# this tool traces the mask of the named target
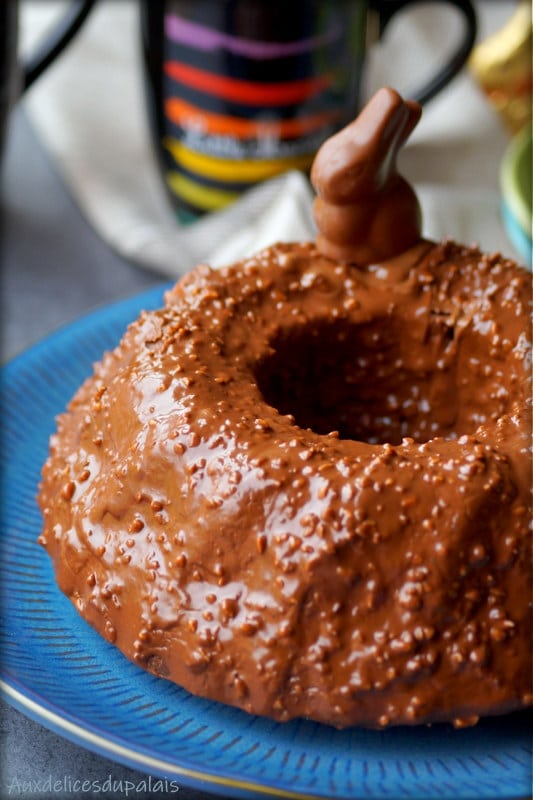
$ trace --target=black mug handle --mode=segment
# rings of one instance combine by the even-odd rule
[[[475,11],[470,0],[445,0],[463,13],[466,23],[463,38],[446,64],[423,86],[414,94],[413,98],[422,104],[433,98],[459,71],[466,62],[475,42],[477,33],[477,19]],[[381,35],[394,14],[403,8],[414,3],[427,2],[426,0],[371,0],[370,5],[377,13],[379,21],[379,35]]]
[[[72,39],[79,30],[92,8],[96,0],[76,0],[70,7],[68,11],[53,31],[31,56],[22,63],[22,90],[25,91],[41,74]]]

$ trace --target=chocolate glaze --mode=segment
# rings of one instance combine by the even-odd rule
[[[105,355],[58,421],[38,496],[45,523],[40,540],[53,559],[58,583],[86,620],[137,664],[200,695],[282,720],[301,715],[338,726],[360,724],[369,726],[451,720],[458,726],[475,722],[479,715],[503,713],[531,704],[530,511],[530,298],[527,272],[509,261],[450,243],[421,242],[404,258],[364,269],[327,259],[313,244],[278,245],[221,272],[198,267],[169,292],[163,309],[141,314],[115,351]]]
[[[404,101],[397,92],[388,87],[378,91],[355,120],[323,144],[316,156],[311,173],[311,180],[317,193],[314,205],[314,214],[318,229],[317,246],[321,253],[333,259],[345,260],[362,265],[380,262],[404,252],[420,240],[421,228],[421,216],[418,201],[412,188],[396,170],[397,153],[416,125],[421,115],[421,106],[413,100]]]

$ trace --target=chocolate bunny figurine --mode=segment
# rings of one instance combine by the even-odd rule
[[[421,214],[417,198],[412,188],[396,170],[397,153],[415,127],[421,116],[421,106],[413,100],[404,101],[397,92],[389,88],[383,88],[377,92],[355,120],[337,134],[324,143],[317,153],[311,172],[311,180],[317,194],[314,205],[314,216],[318,229],[317,246],[325,256],[362,265],[378,263],[398,255],[421,240]]]

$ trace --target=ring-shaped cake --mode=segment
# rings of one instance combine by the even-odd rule
[[[459,726],[473,724],[480,715],[502,713],[531,705],[531,343],[529,333],[531,299],[528,273],[511,261],[450,242],[436,244],[419,237],[419,209],[413,191],[395,171],[395,153],[417,122],[421,109],[384,89],[355,123],[324,146],[311,173],[319,195],[315,210],[320,232],[317,244],[280,244],[219,272],[200,265],[168,292],[164,308],[139,316],[114,352],[106,354],[58,421],[38,496],[45,522],[40,540],[53,559],[58,583],[86,620],[137,664],[200,695],[280,720],[301,716],[339,726],[358,724],[376,727],[448,720]]]
[[[337,725],[407,723],[454,718],[465,722],[481,714],[507,711],[529,703],[530,563],[528,524],[529,460],[528,456],[527,275],[512,263],[455,245],[422,243],[413,249],[413,264],[400,280],[395,267],[364,270],[324,258],[313,245],[278,245],[241,264],[216,272],[200,266],[168,293],[164,309],[142,314],[113,353],[106,355],[59,420],[40,494],[45,523],[42,540],[53,558],[59,585],[86,619],[137,663],[199,694],[281,719],[302,715]]]

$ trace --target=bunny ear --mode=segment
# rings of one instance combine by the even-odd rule
[[[388,86],[379,90],[365,106],[351,126],[355,138],[358,143],[366,146],[373,156],[378,156],[387,153],[406,124],[409,112],[403,99],[395,90]]]
[[[421,106],[413,100],[405,101],[394,89],[384,88],[379,91],[363,112],[369,111],[370,123],[367,128],[371,135],[371,140],[367,147],[367,159],[374,164],[375,176],[375,184],[377,188],[382,187],[396,170],[396,161],[398,152],[409,136],[418,122],[422,112]],[[374,118],[372,126],[372,114]]]
[[[387,88],[379,91],[375,97],[379,97],[381,107],[372,108],[370,104],[366,107],[375,115],[375,123],[372,135],[376,160],[395,163],[396,154],[412,132],[420,119],[422,112],[421,105],[415,101],[411,100],[404,101],[402,97],[393,89]]]
[[[406,108],[408,113],[399,144],[399,148],[404,144],[420,120],[422,112],[422,106],[417,102],[411,99],[404,101],[404,105]]]
[[[416,126],[421,116],[422,110],[421,105],[412,100],[403,101],[400,97],[401,104],[396,105],[389,118],[389,130],[383,134],[379,146],[378,166],[376,171],[377,177],[377,185],[383,185],[396,170],[396,162],[398,153]]]

